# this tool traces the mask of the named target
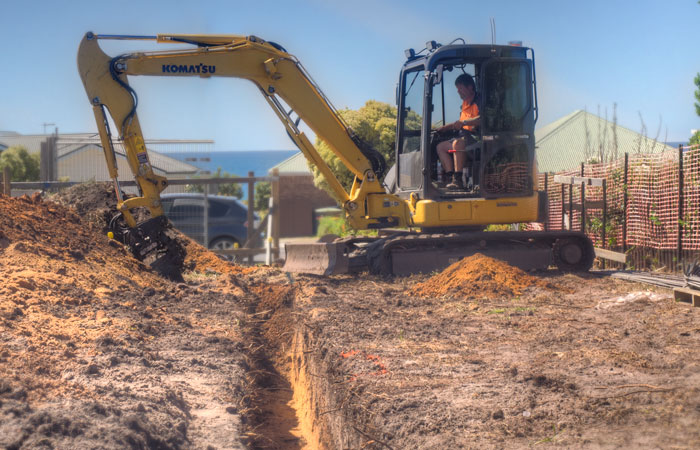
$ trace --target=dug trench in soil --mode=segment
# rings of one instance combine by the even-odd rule
[[[304,319],[296,310],[295,302],[307,303],[309,290],[302,290],[291,274],[275,270],[267,271],[264,283],[257,283],[253,276],[248,286],[252,295],[247,298],[252,300],[247,309],[249,319],[244,329],[248,342],[255,347],[246,353],[249,367],[247,380],[253,389],[246,401],[250,413],[250,432],[248,437],[253,448],[290,450],[301,449],[367,448],[368,443],[367,434],[355,426],[353,421],[346,421],[342,414],[327,414],[342,410],[334,388],[335,382],[330,381],[333,377],[326,374],[328,367],[307,356],[315,351],[309,349],[303,337]],[[295,275],[298,279],[306,281],[317,279],[310,275]],[[333,279],[317,278],[323,283],[334,283]],[[325,287],[319,286],[319,292],[325,292]]]
[[[278,353],[279,368],[290,363],[290,376],[302,428],[324,448],[523,448],[531,446],[569,448],[698,448],[700,433],[695,425],[700,419],[700,310],[674,303],[669,292],[592,274],[576,275],[553,272],[532,276],[477,254],[445,272],[464,283],[445,288],[444,274],[387,280],[368,276],[323,278],[295,274],[296,290],[291,308],[276,320],[288,322],[277,326],[268,337],[280,346],[289,345],[288,328],[292,328],[292,351]]]
[[[260,376],[251,362],[258,351],[256,341],[248,340],[258,327],[256,314],[249,315],[251,305],[261,303],[256,290],[264,294],[266,283],[280,274],[260,268],[243,268],[227,263],[183,236],[179,236],[187,250],[185,282],[174,282],[160,276],[105,236],[102,211],[110,206],[101,186],[94,185],[86,192],[63,192],[74,208],[36,196],[17,198],[0,197],[0,326],[0,448],[228,448],[255,447],[256,413],[249,400],[262,392],[250,380]],[[279,441],[275,436],[259,447],[274,448],[266,444]]]

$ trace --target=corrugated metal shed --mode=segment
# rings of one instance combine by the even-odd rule
[[[93,144],[72,144],[62,145],[58,144],[59,176],[67,176],[73,181],[83,181],[94,178],[98,180],[108,180],[109,178],[101,145]],[[197,174],[199,169],[192,165],[154,151],[149,150],[149,158],[154,171],[158,174],[170,177],[184,178]],[[132,175],[127,163],[124,149],[121,143],[115,143],[114,147],[117,158],[120,179],[131,179]],[[87,176],[78,176],[78,174],[87,174]],[[67,169],[73,167],[69,174]]]
[[[71,181],[85,181],[93,179],[100,181],[109,180],[109,178],[99,137],[94,133],[74,133],[72,134],[59,134],[56,144],[58,169],[57,177],[62,178],[67,178]],[[149,148],[149,157],[155,173],[169,177],[184,178],[198,173],[199,169],[192,165],[169,156],[161,152],[154,151],[151,147],[157,147],[164,150],[171,149],[175,151],[187,150],[189,146],[208,146],[214,141],[151,140],[146,143]],[[7,147],[22,146],[31,154],[40,153],[42,143],[53,135],[20,135],[16,133],[3,132],[0,136],[0,148]],[[114,141],[114,148],[116,153],[120,179],[131,179],[132,175],[127,163],[122,142]]]
[[[674,149],[669,146],[624,127],[613,123],[588,112],[580,110],[576,110],[570,114],[535,131],[536,148],[538,167],[539,172],[555,172],[577,168],[581,163],[593,160],[600,161],[601,149],[606,160],[621,158],[626,153],[634,154],[641,153],[657,153]]]

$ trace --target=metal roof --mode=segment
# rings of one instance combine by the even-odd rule
[[[555,172],[577,168],[583,162],[589,161],[593,158],[600,159],[600,149],[602,148],[607,160],[619,158],[626,153],[634,154],[641,153],[658,153],[674,149],[672,147],[624,127],[582,110],[576,110],[570,114],[536,130],[535,134],[538,168],[539,172]],[[614,144],[616,135],[617,145]]]
[[[155,170],[159,170],[169,175],[193,175],[199,173],[199,168],[190,164],[149,149],[148,153],[151,164]],[[78,153],[97,148],[102,153],[102,146],[94,143],[76,144],[58,145],[58,159],[68,158]],[[121,143],[114,143],[114,148],[117,158],[126,158],[124,147]]]
[[[102,152],[101,142],[97,133],[63,133],[58,135],[57,145],[57,159],[62,159],[83,151],[87,151],[96,147]],[[197,167],[148,148],[149,158],[153,167],[169,175],[192,175],[200,171]],[[26,148],[29,154],[40,153],[41,149],[41,144],[54,134],[26,135],[14,134],[0,135],[0,148],[20,146]],[[147,147],[157,146],[166,149],[171,147],[177,150],[182,150],[178,147],[190,145],[208,145],[214,142],[209,140],[146,140]],[[115,140],[114,148],[118,158],[125,158],[125,151],[121,142]]]
[[[280,175],[312,175],[312,172],[304,155],[300,151],[271,168],[267,173],[271,173],[273,169],[278,168]]]
[[[599,158],[601,146],[608,160],[623,157],[624,153],[636,154],[641,153],[659,153],[676,148],[668,145],[582,110],[576,110],[570,114],[540,128],[535,131],[537,163],[539,172],[556,172],[578,168],[582,162]],[[283,174],[312,174],[304,155],[300,152],[275,166]],[[615,146],[615,134],[617,142]]]

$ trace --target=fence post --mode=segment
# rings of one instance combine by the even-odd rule
[[[273,199],[271,195],[268,201],[267,231],[265,242],[265,265],[270,266],[272,263],[272,248],[271,250],[272,242],[272,219],[274,212],[273,207]]]
[[[3,181],[3,193],[9,197],[11,196],[11,174],[10,167],[6,166],[3,171],[2,177]]]
[[[628,158],[629,154],[625,151],[624,164],[624,170],[623,193],[623,253],[627,253],[627,229],[628,219],[627,221],[628,213]],[[623,269],[626,269],[627,267],[626,263],[623,264]]]
[[[585,233],[586,229],[586,219],[585,212],[586,214],[585,203],[585,182],[581,182],[581,232]],[[581,163],[581,177],[584,177],[584,163]]]
[[[280,201],[279,171],[276,167],[272,171],[273,180],[271,183],[272,213],[272,229],[273,249],[274,259],[276,262],[279,258],[280,252],[279,244],[280,226]]]
[[[57,162],[56,164],[57,156],[57,134],[46,137],[46,140],[40,143],[40,181],[54,181],[57,177]]]
[[[255,175],[253,171],[249,171],[248,174],[249,181],[248,182],[248,198],[247,221],[247,232],[246,241],[249,245],[253,246],[253,235],[255,231],[254,214],[254,188],[255,182],[253,179]],[[248,263],[252,265],[254,262],[254,257],[251,253],[248,257]]]
[[[602,248],[605,248],[606,244],[606,235],[607,213],[607,179],[603,179],[602,185],[603,195],[603,200],[602,223],[602,237],[601,235],[602,243]]]
[[[678,198],[678,232],[677,253],[678,251],[676,269],[679,264],[682,271],[683,269],[683,259],[682,255],[683,245],[682,246],[683,238],[683,219],[684,197],[683,193],[684,187],[683,146],[680,143],[678,148],[679,166]]]
[[[208,197],[210,192],[210,184],[208,183],[204,185],[203,200],[203,246],[208,249],[209,247],[209,201]]]
[[[548,172],[545,172],[544,175],[545,176],[544,181],[544,191],[547,196],[547,201],[549,202],[548,181]],[[549,205],[547,208],[547,217],[544,218],[544,231],[548,231],[549,211]]]
[[[560,228],[562,231],[565,230],[565,212],[566,208],[565,195],[565,186],[563,183],[561,186],[561,199],[562,203],[561,214],[561,228]]]
[[[602,241],[601,246],[604,250],[606,247],[606,236],[607,214],[607,180],[605,177],[602,182],[603,198],[602,224],[602,234],[601,239]],[[606,267],[606,263],[605,259],[600,258],[602,259],[602,268],[605,269]]]
[[[570,184],[569,185],[569,230],[570,232],[573,228],[573,183],[572,183]]]

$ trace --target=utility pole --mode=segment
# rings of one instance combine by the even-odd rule
[[[54,126],[57,124],[53,123],[43,123],[43,134],[46,135],[46,127],[49,126]]]

